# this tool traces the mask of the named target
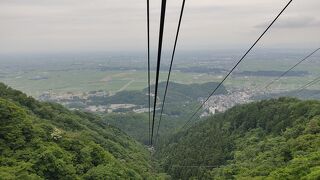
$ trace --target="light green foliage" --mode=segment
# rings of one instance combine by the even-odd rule
[[[171,178],[165,174],[156,174],[156,169],[151,168],[149,152],[141,145],[118,129],[109,125],[114,124],[142,142],[146,142],[147,134],[137,133],[147,128],[148,123],[146,114],[115,114],[107,115],[102,119],[89,113],[79,112],[72,112],[57,104],[39,102],[18,91],[13,90],[0,83],[0,179],[164,179]],[[197,123],[187,130],[179,132],[167,138],[163,138],[156,148],[156,155],[163,169],[175,179],[296,179],[315,180],[320,178],[320,101],[303,101],[287,98],[281,98],[276,100],[263,101],[235,107],[224,113],[219,114]],[[164,117],[165,122],[171,121],[178,111],[183,113],[182,117],[188,117],[189,105],[179,107],[186,110],[175,109],[176,105],[169,101],[169,109]],[[170,129],[174,130],[177,122],[163,123],[163,131]]]
[[[161,177],[156,174],[149,171],[151,165],[149,153],[142,145],[133,140],[116,128],[109,126],[99,118],[89,113],[77,112],[72,112],[57,104],[45,103],[41,103],[25,95],[18,91],[13,90],[0,83],[0,179],[110,179],[136,179],[151,178]]]

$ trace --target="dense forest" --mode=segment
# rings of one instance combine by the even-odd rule
[[[107,123],[120,129],[126,133],[140,142],[146,145],[150,143],[149,140],[149,135],[147,129],[149,125],[148,117],[148,113],[138,113],[128,112],[126,113],[108,113],[100,114],[101,118]],[[194,109],[198,105],[195,103],[190,103],[182,105],[177,104],[173,103],[170,103],[165,106],[163,117],[162,115],[161,127],[159,129],[159,136],[167,136],[172,134],[186,122],[187,118],[191,116]],[[157,115],[154,122],[158,125],[159,118],[160,112],[157,112]]]
[[[216,87],[219,84],[210,82],[210,83],[185,85],[177,83],[170,83],[169,90],[170,92],[167,97],[163,117],[159,131],[160,136],[163,135],[168,135],[174,132],[184,124],[187,118],[191,116],[194,110],[198,105],[197,99],[211,91],[209,90]],[[146,130],[148,127],[148,117],[147,113],[143,113],[139,114],[131,112],[133,110],[127,109],[118,113],[119,110],[114,113],[102,113],[100,114],[102,118],[106,123],[117,127],[143,144],[149,144],[149,135]],[[146,106],[146,102],[148,101],[147,88],[142,91],[126,91],[120,92],[113,96],[102,98],[91,99],[93,103],[105,104],[112,103],[135,103]],[[220,87],[217,93],[220,94],[226,94],[227,92],[224,86]],[[156,124],[157,124],[159,119],[160,109],[157,109]],[[163,96],[163,91],[159,91],[159,102]],[[165,89],[165,83],[160,83],[159,85],[161,89]],[[150,90],[154,91],[154,86],[152,86]]]
[[[163,169],[175,179],[315,179],[320,179],[320,101],[301,101],[296,99],[286,98],[281,98],[276,100],[265,100],[253,103],[247,105],[237,106],[224,113],[218,114],[206,120],[197,123],[191,127],[174,135],[167,139],[162,141],[157,150],[156,156],[160,159]]]
[[[151,171],[150,153],[142,145],[123,133],[118,129],[110,126],[94,115],[88,113],[78,112],[72,112],[57,104],[39,102],[18,91],[12,89],[0,83],[0,179],[104,179],[108,176],[108,179],[151,179],[164,178],[165,175],[157,174]]]
[[[132,139],[132,137],[143,143],[147,143],[147,131],[148,119],[146,114],[108,114],[103,116],[77,111],[70,111],[60,105],[52,103],[40,102],[18,91],[12,89],[0,83],[0,179],[166,179],[320,179],[320,101],[303,101],[291,98],[281,98],[251,103],[246,105],[236,106],[224,113],[219,113],[213,116],[195,123],[188,128],[181,131],[174,131],[187,115],[190,110],[188,106],[181,106],[178,111],[184,113],[174,122],[175,110],[170,107],[164,118],[165,122],[161,131],[167,135],[161,137],[153,156],[143,145]],[[121,131],[127,132],[129,136]]]

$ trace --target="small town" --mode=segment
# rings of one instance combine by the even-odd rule
[[[215,95],[210,98],[205,104],[204,107],[207,111],[202,114],[202,117],[209,116],[210,114],[213,115],[219,112],[224,112],[229,109],[235,106],[235,105],[244,104],[251,102],[252,102],[252,98],[255,93],[252,89],[246,88],[248,89],[235,89],[228,91],[228,94],[224,95]],[[205,100],[201,99],[200,101],[202,102]]]

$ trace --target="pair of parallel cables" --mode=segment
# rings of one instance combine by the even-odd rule
[[[156,72],[155,89],[153,106],[153,110],[152,121],[151,118],[151,98],[150,65],[150,5],[149,0],[147,0],[147,26],[148,56],[148,87],[149,121],[149,136],[150,146],[152,147],[154,143],[155,120],[158,93],[159,77],[161,61],[162,49],[164,29],[165,24],[166,10],[166,0],[162,0],[161,4],[160,25],[158,45],[157,62]],[[178,26],[175,39],[174,46],[171,58],[170,66],[166,84],[164,96],[162,100],[162,104],[160,117],[158,123],[156,135],[156,138],[158,138],[164,107],[170,79],[172,67],[175,55],[176,48],[180,30],[185,4],[185,0],[183,0],[179,19]]]

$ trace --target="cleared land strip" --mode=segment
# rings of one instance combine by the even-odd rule
[[[128,88],[135,80],[132,80],[126,84],[117,91],[115,92],[120,92]]]

